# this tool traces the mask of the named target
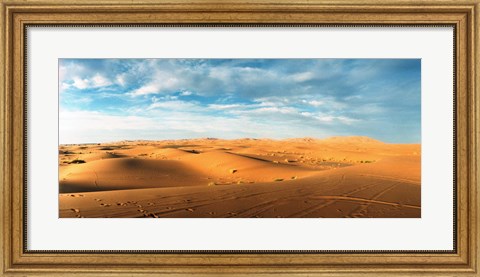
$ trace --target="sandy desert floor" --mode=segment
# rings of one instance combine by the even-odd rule
[[[365,137],[335,137],[322,140],[307,138],[281,140],[257,139],[222,140],[218,139],[205,139],[154,141],[126,141],[104,144],[61,145],[59,152],[59,193],[60,218],[90,217],[203,218],[253,217],[270,218],[335,218],[344,217],[413,218],[421,216],[421,189],[420,184],[421,159],[420,144],[388,144]]]

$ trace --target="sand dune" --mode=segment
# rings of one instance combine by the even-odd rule
[[[213,151],[184,157],[182,160],[189,164],[193,168],[204,173],[209,176],[214,176],[221,180],[228,182],[268,182],[277,179],[289,179],[293,177],[305,176],[312,171],[291,163],[285,164],[276,164],[269,160],[256,157],[215,150]]]
[[[62,172],[60,182],[60,192],[80,192],[93,191],[116,190],[147,188],[153,188],[179,186],[207,185],[207,176],[196,171],[179,161],[161,160],[152,160],[129,158],[115,158],[111,159],[97,160],[92,162],[70,166]]]
[[[276,217],[421,217],[420,203],[420,144],[389,144],[365,137],[335,137],[323,140],[308,138],[281,140],[259,139],[222,140],[212,139],[196,139],[192,140],[120,142],[100,145],[61,145],[60,150],[60,196],[60,217]]]

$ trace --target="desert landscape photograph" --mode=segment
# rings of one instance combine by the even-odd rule
[[[421,218],[421,59],[150,59],[59,59],[59,149],[58,163],[59,218],[65,218],[283,218]]]

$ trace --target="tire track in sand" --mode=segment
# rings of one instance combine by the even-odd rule
[[[348,215],[351,217],[365,217],[367,213],[368,208],[373,202],[371,201],[360,205],[360,206]],[[380,197],[386,193],[390,191],[394,188],[398,186],[398,184],[394,184],[390,186],[374,195],[371,200],[375,201],[376,200]]]
[[[304,217],[312,213],[322,209],[333,204],[337,202],[337,199],[331,199],[325,203],[311,207],[301,211],[292,214],[288,217]],[[379,184],[369,184],[353,190],[352,190],[340,196],[337,197],[346,197],[350,196],[355,193],[366,190],[378,185]],[[341,184],[345,178],[343,178],[345,177],[341,178],[339,184]],[[314,196],[307,198],[310,199],[315,199],[315,196]],[[317,197],[321,197],[323,196],[319,196]]]

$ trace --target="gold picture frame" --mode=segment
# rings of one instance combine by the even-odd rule
[[[3,276],[142,276],[201,274],[249,275],[348,276],[410,276],[418,274],[424,276],[480,276],[478,265],[480,255],[478,244],[479,220],[478,179],[479,112],[480,74],[476,71],[480,64],[479,24],[480,0],[429,0],[415,3],[411,1],[351,0],[334,2],[329,0],[249,1],[219,1],[171,0],[167,1],[89,0],[0,0],[1,26],[1,57],[0,92],[2,104],[0,108],[2,159],[1,219],[3,228],[0,240],[3,260],[0,272]],[[453,26],[455,31],[455,145],[455,207],[454,238],[456,250],[431,252],[413,251],[331,251],[327,252],[291,251],[268,252],[256,251],[181,251],[177,252],[119,251],[26,251],[26,221],[25,161],[26,157],[25,146],[25,39],[26,27],[30,25],[112,25],[116,24],[130,25],[143,24],[188,24],[192,26],[206,24],[226,25],[241,24],[259,25],[266,24],[389,25],[409,26],[440,25]]]

